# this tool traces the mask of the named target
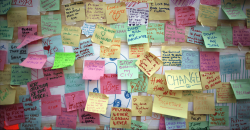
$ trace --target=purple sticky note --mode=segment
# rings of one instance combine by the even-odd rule
[[[67,112],[67,109],[66,108],[62,108],[61,111],[61,116],[57,116],[56,121],[56,127],[67,128],[69,128],[76,129],[77,117],[77,111],[73,111]]]
[[[23,103],[20,103],[16,104],[10,105],[5,108],[5,121],[7,126],[18,124],[26,122],[25,121],[24,110]]]
[[[239,44],[239,43],[243,46],[250,46],[250,28],[246,28],[246,27],[241,28],[237,26],[236,26],[234,27],[233,28],[233,45],[238,46]]]
[[[4,66],[6,63],[7,51],[1,50],[0,51],[0,70],[4,70]]]
[[[100,118],[99,114],[95,113],[87,112],[83,110],[86,108],[82,108],[78,110],[79,118],[80,123],[87,124],[95,124],[100,125]]]
[[[214,71],[218,72],[220,71],[219,56],[219,52],[200,52],[200,71]]]
[[[61,95],[52,95],[49,97],[45,97],[41,99],[41,108],[42,116],[46,116],[61,115]]]

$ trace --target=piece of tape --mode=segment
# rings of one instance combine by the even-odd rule
[[[160,21],[158,20],[154,20],[150,21],[150,23],[160,23]]]
[[[28,20],[27,23],[28,27],[30,24],[30,20]]]
[[[185,27],[185,35],[188,36],[190,29],[190,27]]]
[[[92,0],[93,3],[98,4],[100,3],[99,0]]]
[[[162,45],[161,41],[159,40],[151,40],[153,46],[157,46]]]
[[[65,5],[71,3],[71,1],[69,0],[63,0],[62,3],[62,5]]]
[[[53,12],[49,12],[48,17],[49,19],[53,19]]]
[[[238,44],[238,48],[241,52],[243,46],[239,41]]]
[[[75,25],[76,23],[76,21],[66,21],[66,24],[69,25]]]
[[[173,39],[169,39],[168,42],[168,44],[175,44],[175,40]]]
[[[14,42],[17,43],[21,43],[23,41],[20,39],[18,39]]]
[[[238,23],[240,29],[244,29],[244,24],[242,23]]]
[[[227,23],[221,23],[221,28],[226,28],[231,27],[231,24]]]

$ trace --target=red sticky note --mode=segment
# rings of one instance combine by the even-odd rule
[[[101,76],[102,77],[104,75],[105,67],[105,61],[100,61],[88,60],[84,60],[83,78],[81,79],[90,80],[99,80]]]
[[[166,130],[165,121],[165,119],[163,115],[160,117],[159,124],[159,130]]]
[[[48,67],[50,68],[43,68],[43,70],[44,78],[45,76],[50,83],[51,87],[65,85],[65,80],[64,73],[62,68],[58,69],[50,69],[53,67]]]
[[[42,130],[53,130],[51,129],[53,128],[49,127],[44,126]]]
[[[27,35],[20,45],[16,48],[19,49],[28,44],[35,41],[42,39],[44,37],[33,35]]]
[[[78,110],[79,118],[80,123],[89,124],[95,124],[100,125],[100,115],[96,113],[93,113],[84,111],[85,108],[82,108]]]
[[[19,124],[11,125],[12,126],[7,126],[5,120],[4,122],[4,127],[3,128],[7,130],[19,130]],[[1,128],[1,127],[0,126],[0,128]]]
[[[185,42],[185,27],[177,27],[175,26],[173,21],[168,21],[166,22],[165,31],[165,41],[175,40],[173,41],[177,42]]]
[[[57,116],[56,121],[56,127],[67,128],[69,128],[76,129],[77,117],[77,111],[73,111],[67,112],[67,109],[66,108],[62,108],[61,111],[61,116]]]
[[[49,97],[45,97],[41,99],[41,108],[42,116],[48,116],[61,115],[61,95],[52,95]]]
[[[6,63],[7,51],[1,50],[0,51],[0,70],[4,70],[4,66]]]
[[[196,25],[196,19],[195,12],[195,8],[191,6],[186,6],[184,7],[175,7],[176,24],[177,27],[186,26],[192,26]]]
[[[101,89],[101,93],[106,94],[121,94],[121,80],[117,79],[117,74],[104,74],[103,78],[102,76],[100,80]]]
[[[200,71],[214,71],[218,72],[220,71],[219,56],[219,52],[200,52]]]
[[[67,111],[71,111],[79,109],[85,107],[86,101],[85,91],[83,89],[82,91],[78,91],[70,93],[64,94],[65,98],[66,105],[67,107]]]
[[[201,0],[200,3],[206,5],[221,5],[221,0]]]
[[[50,84],[51,83],[46,80],[46,77],[42,78],[41,78],[27,83],[27,84],[29,91],[30,97],[32,101],[33,102],[40,99],[44,97],[48,97],[51,96],[50,90],[49,87],[51,87]]]
[[[21,66],[28,67],[26,68],[38,69],[42,69],[42,68],[46,62],[47,60],[47,55],[38,55],[28,54],[28,57],[19,65]]]
[[[33,25],[26,26],[18,27],[18,39],[22,39],[20,40],[23,41],[25,39],[26,35],[37,35],[37,24],[33,24]],[[38,42],[36,41],[31,43],[29,44],[35,44]]]
[[[5,121],[7,126],[9,126],[17,124],[24,123],[25,121],[24,110],[23,103],[20,103],[16,104],[10,105],[5,108]]]

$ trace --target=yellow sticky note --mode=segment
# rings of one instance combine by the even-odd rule
[[[89,92],[89,94],[85,108],[85,111],[89,112],[102,114],[106,114],[107,107],[109,98],[107,95],[101,93],[97,93]]]
[[[170,19],[170,15],[169,0],[154,0],[154,2],[149,4],[149,20],[168,20]]]
[[[149,52],[145,52],[144,55],[143,55],[136,61],[136,65],[149,77],[151,77],[163,64],[161,60],[153,54]]]
[[[172,97],[181,98],[182,96],[182,91],[180,90],[172,91],[174,90],[169,90],[167,84],[165,77],[165,75],[157,74],[153,74],[149,79],[147,93],[149,94],[158,95]]]
[[[162,46],[161,51],[161,56],[163,63],[164,66],[181,66],[182,60],[182,51],[181,46]]]
[[[220,75],[220,73],[218,72],[200,72],[201,81],[203,90],[208,90],[212,89],[221,88],[222,86]]]
[[[245,65],[246,67],[245,66],[246,70],[250,70],[250,52],[247,52],[245,56]]]
[[[192,111],[188,111],[188,118],[186,120],[186,129],[189,129],[189,122],[195,122],[206,121],[206,114],[194,114],[194,112]]]
[[[86,22],[106,22],[106,2],[97,2],[99,3],[93,2],[86,2]]]
[[[81,1],[77,2],[76,2],[64,5],[65,7],[65,17],[67,22],[79,21],[84,20],[85,20],[85,10],[84,3]]]
[[[183,96],[181,97],[189,99],[189,102],[193,102],[193,96],[196,94],[203,93],[203,91],[201,90],[183,90],[182,93]]]
[[[8,27],[14,27],[27,26],[27,7],[16,7],[14,8],[10,8],[8,12],[7,11],[7,15]]]
[[[168,97],[161,96],[155,95],[153,104],[153,108],[152,112],[153,112],[165,115],[173,116],[183,118],[187,118],[188,105],[188,101],[185,99],[180,99]]]
[[[165,71],[166,81],[167,79],[168,88],[171,90],[195,90],[202,89],[201,84],[199,72],[199,69],[187,69],[183,70],[169,70]]]
[[[199,8],[198,21],[204,26],[213,26],[217,27],[217,23],[219,14],[219,7],[213,6],[204,5],[200,5]]]
[[[64,45],[72,46],[77,47],[79,47],[80,38],[81,32],[81,28],[74,26],[72,26],[62,25],[61,36],[63,46]]]
[[[19,96],[22,95],[26,95],[26,88],[24,87],[19,87],[21,86],[16,87],[10,86],[13,90],[16,90],[15,101],[15,103],[19,103]]]
[[[11,66],[13,66],[9,64],[5,64],[4,69],[3,71],[0,71],[0,84],[10,84],[11,80]]]
[[[123,23],[127,22],[127,19],[126,4],[123,2],[119,3],[107,4],[106,7],[106,14],[107,24],[114,23]]]
[[[120,2],[129,2],[142,3],[153,3],[155,1],[153,0],[120,0]]]
[[[121,46],[120,48],[121,44],[121,39],[119,38],[114,38],[111,43],[111,47],[109,48],[104,46],[100,46],[100,57],[103,58],[117,58],[119,59],[120,58],[120,54]]]
[[[111,110],[110,128],[125,128],[130,129],[131,127],[131,122],[132,114],[131,109],[127,108],[116,107],[112,107]]]
[[[247,20],[246,18],[247,22],[247,28],[250,28],[250,9],[246,9]]]
[[[201,94],[196,94],[193,99],[193,104],[194,114],[214,114],[215,112],[215,108],[214,93],[203,93]]]
[[[132,116],[152,116],[152,111],[153,97],[151,96],[132,96]]]
[[[129,58],[139,58],[142,54],[143,56],[145,52],[149,51],[149,43],[145,43],[143,44],[139,44],[129,45]]]
[[[98,44],[102,46],[109,47],[111,46],[112,42],[113,39],[116,32],[116,30],[109,27],[101,24],[97,24],[93,35],[91,39],[92,41],[93,42]]]
[[[10,85],[1,85],[0,88],[0,105],[6,105],[13,104],[15,103],[15,99],[16,91],[17,90],[11,89]]]
[[[56,52],[55,54],[55,58],[54,63],[52,69],[64,68],[66,67],[73,66],[75,61],[75,55],[77,54],[73,53],[68,53],[60,52]]]
[[[216,100],[217,98],[217,103],[236,103],[236,99],[232,88],[230,84],[230,82],[224,82],[223,81],[222,86],[223,87],[216,89],[216,95],[217,93]]]

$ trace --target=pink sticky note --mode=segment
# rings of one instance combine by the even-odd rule
[[[26,26],[18,27],[18,39],[22,39],[20,40],[23,41],[27,35],[37,35],[37,24],[33,24],[33,25]],[[33,42],[29,44],[35,44],[38,42],[36,41]]]
[[[85,107],[86,101],[85,91],[83,89],[82,91],[78,91],[70,93],[64,94],[65,98],[66,105],[67,107],[67,111],[71,111],[79,109]]]
[[[106,94],[121,94],[121,80],[117,79],[117,74],[104,74],[104,76],[100,78],[101,92],[101,93]]]
[[[41,108],[42,116],[48,116],[61,115],[61,95],[52,95],[49,97],[45,97],[41,99]]]
[[[99,61],[89,60],[85,60],[85,62],[83,72],[83,78],[81,79],[90,80],[99,80],[101,76],[102,77],[104,75],[105,65],[105,61]]]
[[[58,69],[51,69],[51,67],[47,68],[43,68],[43,73],[45,78],[46,77],[47,79],[51,84],[50,83],[51,87],[65,85],[65,80],[64,73],[62,68]]]
[[[4,127],[5,115],[5,107],[7,106],[0,105],[0,129]]]
[[[233,28],[233,45],[239,46],[237,45],[239,45],[239,43],[243,46],[250,46],[250,28],[243,27],[241,28],[237,26],[236,26],[234,27]]]
[[[195,12],[195,8],[191,6],[186,6],[184,7],[175,7],[176,24],[177,27],[187,26],[191,26],[196,25],[196,19]]]
[[[32,81],[27,83],[27,84],[29,91],[30,97],[32,101],[33,102],[40,99],[44,97],[48,97],[51,96],[50,89],[48,89],[52,86],[50,86],[50,82],[47,81],[45,76],[44,78],[42,78],[35,80]]]
[[[23,103],[20,103],[16,104],[10,105],[5,108],[5,121],[7,126],[18,124],[26,122],[25,121],[24,110]]]
[[[26,68],[38,69],[42,69],[42,68],[46,62],[47,60],[47,55],[38,55],[28,54],[28,57],[19,65],[21,66],[28,67]]]
[[[200,52],[200,71],[214,71],[218,72],[220,71],[219,56],[219,52]]]
[[[19,49],[24,46],[32,42],[42,39],[44,37],[33,35],[27,35],[20,45],[16,48]]]
[[[100,125],[100,118],[99,114],[95,113],[87,112],[83,110],[86,108],[82,108],[78,110],[79,117],[79,121],[80,123],[89,124],[95,124]]]
[[[177,27],[175,26],[173,21],[168,21],[166,22],[165,31],[165,41],[175,40],[173,41],[177,42],[185,42],[185,27]]]
[[[206,5],[221,5],[221,0],[201,0],[200,3]]]
[[[57,116],[56,121],[56,127],[67,128],[69,128],[76,129],[77,117],[77,111],[73,111],[67,112],[67,109],[66,108],[62,108],[61,111],[61,116]]]
[[[163,115],[160,117],[159,124],[159,130],[166,130],[165,121],[165,119]]]
[[[7,51],[1,50],[0,51],[0,70],[4,70],[4,66],[6,63]]]

